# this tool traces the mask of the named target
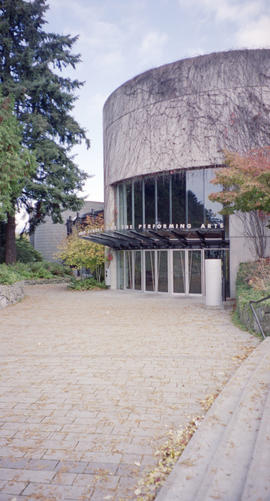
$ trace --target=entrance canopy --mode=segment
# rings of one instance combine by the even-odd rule
[[[109,247],[115,250],[157,249],[167,249],[174,248],[178,249],[207,248],[229,248],[229,240],[225,238],[225,231],[221,229],[162,229],[140,230],[130,229],[126,230],[102,231],[104,232],[81,235],[81,238],[95,242]]]

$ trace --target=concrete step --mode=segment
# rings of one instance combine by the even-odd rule
[[[156,497],[156,501],[209,501],[215,499],[225,501],[270,500],[270,477],[269,473],[270,459],[270,338],[266,338],[243,363],[233,376],[208,412],[206,417],[186,448],[164,486]]]

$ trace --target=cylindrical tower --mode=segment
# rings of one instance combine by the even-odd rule
[[[203,224],[213,224],[214,218],[209,221],[209,214],[218,214],[217,207],[209,205],[207,194],[215,189],[209,187],[210,173],[224,162],[224,150],[243,152],[252,148],[269,144],[270,130],[270,49],[255,50],[241,50],[218,53],[177,61],[148,71],[128,81],[111,94],[104,105],[104,165],[105,187],[105,223],[108,228],[125,224],[125,228],[132,228],[141,221],[141,225],[150,223],[175,224],[173,204],[176,196],[180,208],[180,197],[185,208],[177,211],[179,222],[196,228]],[[231,269],[232,283],[239,260],[238,251],[244,247],[243,236],[239,234],[239,226],[234,227],[232,218],[230,227]],[[140,179],[143,183],[139,196],[136,183]],[[136,220],[136,208],[139,202],[142,208]],[[189,267],[189,260],[185,257],[185,264]],[[146,264],[142,261],[140,266],[145,269]],[[169,290],[173,291],[173,285],[168,285]],[[206,244],[201,240],[201,249]],[[192,199],[196,206],[193,211]],[[135,279],[133,275],[132,282],[134,287]],[[170,266],[173,271],[173,261]]]

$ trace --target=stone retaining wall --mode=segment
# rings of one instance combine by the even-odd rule
[[[52,284],[63,283],[67,283],[71,280],[68,278],[56,278],[54,279],[39,279],[27,280],[21,281],[11,285],[4,285],[0,284],[0,309],[4,308],[10,304],[13,304],[21,300],[25,296],[24,289],[24,285],[31,285]]]
[[[22,281],[18,282],[14,283],[16,284],[8,285],[0,285],[0,309],[10,304],[14,304],[20,300],[24,297],[24,283],[25,282]]]
[[[240,308],[238,303],[238,310],[239,316],[242,322],[247,328],[250,331],[257,332],[255,333],[260,334],[260,331],[257,323],[253,315],[249,304],[247,304],[242,308]],[[253,305],[258,317],[265,335],[270,336],[270,304],[261,304],[259,305]]]
[[[24,284],[27,285],[33,285],[52,284],[66,283],[70,282],[70,278],[58,277],[60,278],[41,279],[29,279],[24,281]]]

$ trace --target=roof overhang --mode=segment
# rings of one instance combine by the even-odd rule
[[[158,249],[181,249],[204,248],[208,249],[215,248],[229,248],[229,239],[225,238],[225,233],[224,229],[201,229],[187,229],[137,230],[133,229],[125,230],[104,231],[97,233],[80,234],[81,238],[110,247],[115,250]]]

